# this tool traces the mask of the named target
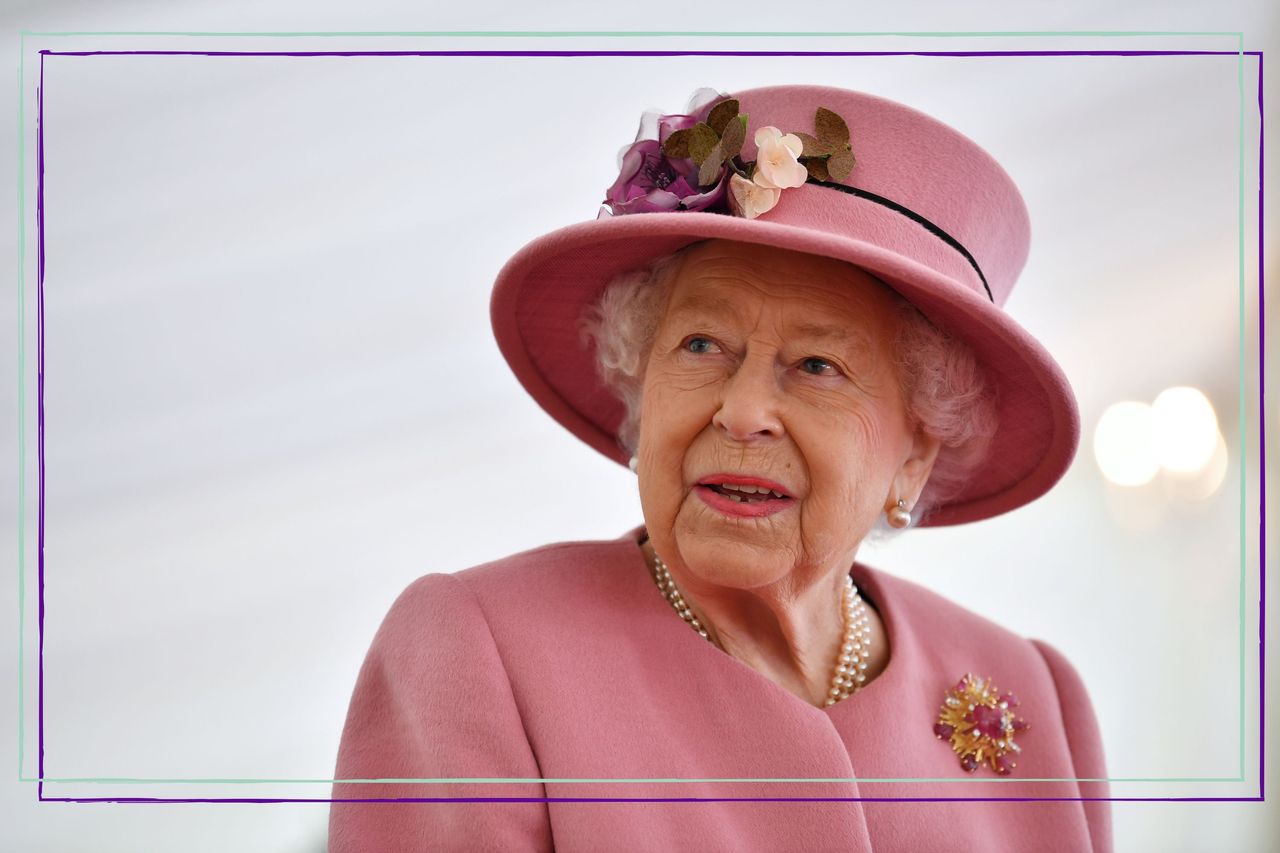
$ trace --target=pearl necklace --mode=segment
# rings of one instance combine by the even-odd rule
[[[851,578],[846,575],[842,592],[842,605],[845,629],[830,688],[824,704],[830,706],[854,693],[864,685],[870,657],[871,632],[865,604]],[[654,579],[659,589],[682,619],[701,636],[711,642],[708,631],[692,612],[682,596],[662,559],[655,553]]]

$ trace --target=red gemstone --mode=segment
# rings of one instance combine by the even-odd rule
[[[971,773],[977,770],[978,763],[972,755],[965,755],[960,762],[963,769]]]
[[[966,690],[968,681],[967,683],[968,676],[963,677],[958,681],[953,689],[956,692],[962,692]]]
[[[981,734],[994,739],[1001,739],[1004,735],[1004,721],[1001,709],[980,705],[971,712],[975,724],[974,728]]]
[[[1020,719],[1015,719],[1012,724],[1012,727],[1015,732],[1019,732],[1024,730],[1029,726],[1024,720]]]
[[[1000,775],[1005,776],[1010,774],[1012,765],[1005,757],[1001,756],[996,758],[995,762],[996,768],[996,772]]]
[[[934,725],[933,730],[939,739],[950,739],[954,732],[954,727],[950,725],[942,723],[938,723]]]
[[[1019,703],[1015,694],[1009,693],[1001,696],[999,701],[1006,703],[1009,708],[1017,707]]]

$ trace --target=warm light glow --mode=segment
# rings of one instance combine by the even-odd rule
[[[1157,456],[1154,437],[1155,425],[1151,405],[1133,401],[1126,401],[1111,405],[1100,418],[1094,432],[1094,455],[1105,478],[1118,485],[1138,486],[1149,482],[1159,470],[1160,462]]]
[[[1156,453],[1161,464],[1170,471],[1180,473],[1195,473],[1208,465],[1213,457],[1219,441],[1218,422],[1212,404],[1202,392],[1192,387],[1171,387],[1160,393],[1151,407],[1154,420]]]
[[[1225,480],[1230,463],[1229,452],[1223,436],[1218,432],[1215,437],[1215,448],[1207,464],[1197,471],[1192,473],[1168,472],[1165,478],[1166,492],[1172,497],[1194,501],[1204,500],[1214,495]]]

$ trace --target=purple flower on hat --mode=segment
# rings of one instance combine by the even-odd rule
[[[725,197],[726,169],[711,187],[698,186],[699,167],[692,159],[667,157],[661,146],[673,132],[691,127],[698,122],[694,117],[681,115],[661,116],[658,121],[658,139],[640,139],[623,152],[619,176],[606,193],[605,203],[613,215],[676,211],[704,211],[719,205]]]

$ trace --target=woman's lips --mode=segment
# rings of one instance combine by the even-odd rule
[[[777,482],[753,475],[722,472],[703,477],[698,480],[698,485],[715,487],[720,486],[732,489],[739,489],[748,494],[762,490],[774,491],[775,496],[793,497],[787,489]]]
[[[723,514],[734,517],[762,517],[772,515],[788,508],[795,502],[790,497],[776,497],[771,493],[735,493],[733,489],[725,488],[718,490],[715,485],[699,484],[693,488],[706,505]]]

